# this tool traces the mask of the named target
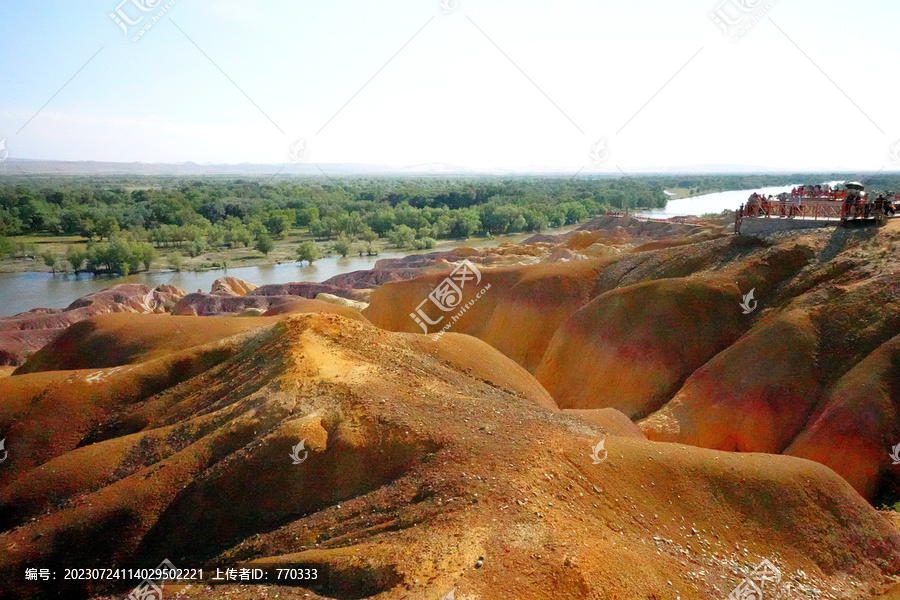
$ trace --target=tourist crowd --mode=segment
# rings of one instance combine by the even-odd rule
[[[803,215],[803,200],[844,202],[843,216],[848,217],[892,216],[896,214],[896,195],[891,192],[879,194],[874,201],[870,201],[865,191],[853,189],[840,189],[825,185],[799,186],[792,189],[790,193],[782,193],[775,196],[756,193],[751,194],[744,209],[744,215],[749,217],[760,216],[770,217],[775,216],[791,218]]]

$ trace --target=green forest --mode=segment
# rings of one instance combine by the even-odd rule
[[[252,248],[266,256],[285,235],[300,231],[308,239],[327,244],[327,249],[344,255],[353,250],[377,253],[377,240],[403,250],[433,248],[437,240],[529,232],[575,224],[600,214],[666,206],[665,189],[686,189],[693,193],[821,181],[825,175],[708,175],[704,176],[644,176],[611,178],[507,177],[456,178],[446,177],[367,177],[264,180],[248,178],[82,177],[30,177],[0,181],[0,259],[38,254],[36,246],[20,241],[18,236],[79,236],[88,245],[68,248],[65,254],[40,253],[48,267],[128,274],[149,266],[162,253],[168,254],[170,266],[177,267],[181,256],[196,257],[221,248]],[[301,260],[315,259],[318,251],[300,243],[296,249]]]

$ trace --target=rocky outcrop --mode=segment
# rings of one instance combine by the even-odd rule
[[[77,300],[63,310],[39,309],[0,319],[0,365],[20,365],[32,354],[51,341],[69,326],[100,314],[120,312],[143,313],[162,313],[170,311],[186,292],[172,286],[165,285],[152,289],[142,284],[119,284]]]
[[[368,305],[368,303],[348,299],[325,293],[319,293],[315,299],[317,300],[351,308],[358,311],[364,310]]]
[[[353,287],[327,282],[321,283],[297,282],[298,283],[272,284],[261,286],[246,295],[250,297],[259,297],[292,296],[313,299],[320,293],[326,293],[354,300],[364,301],[368,296],[368,292],[358,290]]]
[[[240,313],[247,309],[252,308],[267,310],[273,305],[283,301],[285,296],[230,296],[201,293],[193,293],[185,296],[174,308],[173,314],[183,316],[214,316]]]
[[[145,285],[132,283],[130,284],[118,284],[83,297],[75,301],[62,311],[63,312],[90,307],[115,307],[111,312],[127,311],[145,313],[164,313],[171,305],[172,301],[183,296],[185,292],[173,286],[162,285],[152,290]]]
[[[212,286],[210,294],[215,295],[237,297],[243,296],[257,288],[257,286],[237,278],[228,276],[215,280]]]
[[[410,279],[422,274],[424,266],[391,268],[378,268],[376,263],[376,267],[370,270],[361,270],[337,275],[326,281],[327,284],[357,290],[373,289],[385,283]]]
[[[201,292],[189,294],[182,299],[175,308],[173,314],[180,315],[214,316],[241,313],[251,308],[264,312],[275,306],[297,298],[315,299],[318,295],[323,293],[360,303],[367,299],[369,294],[368,290],[359,290],[327,283],[319,283],[297,282],[299,283],[271,284],[252,288],[243,295],[226,294],[225,289],[243,289],[238,283],[237,288],[233,284],[214,286],[214,292],[207,294]],[[217,280],[217,284],[224,280]]]

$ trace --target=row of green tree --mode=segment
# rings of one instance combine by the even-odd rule
[[[107,243],[89,243],[86,249],[75,246],[69,246],[63,257],[49,250],[39,254],[45,265],[55,273],[59,270],[70,270],[76,274],[83,271],[124,275],[144,270],[149,270],[153,262],[158,256],[156,249],[146,242],[134,242],[124,238],[115,237]]]
[[[317,239],[330,240],[342,235],[372,242],[382,237],[401,247],[414,247],[424,240],[535,231],[577,222],[602,212],[665,206],[665,197],[659,184],[636,179],[519,178],[501,179],[352,179],[334,181],[294,180],[267,182],[260,180],[115,180],[55,179],[40,184],[28,181],[0,183],[0,236],[28,234],[82,236],[90,240],[109,241],[125,231],[132,239],[149,242],[158,248],[179,247],[196,256],[213,246],[252,246],[261,238],[279,239],[295,229],[307,230]]]
[[[416,237],[451,238],[529,231],[575,222],[601,212],[663,207],[666,200],[663,189],[679,187],[694,190],[732,190],[791,184],[813,184],[828,180],[862,179],[869,187],[900,190],[900,175],[889,173],[869,175],[830,173],[783,174],[640,175],[617,178],[557,177],[408,178],[358,177],[342,179],[264,179],[141,177],[81,178],[50,177],[42,180],[9,177],[0,184],[0,235],[12,236],[24,234],[79,235],[89,239],[108,240],[119,231],[147,231],[156,247],[192,243],[204,237],[209,245],[230,244],[250,245],[263,232],[277,239],[295,228],[308,228],[315,237],[328,240],[342,233],[362,238],[370,231],[382,238],[403,224],[416,231]]]

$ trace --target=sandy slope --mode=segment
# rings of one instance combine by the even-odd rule
[[[900,471],[890,463],[890,448],[900,442],[900,391],[895,348],[888,342],[900,334],[900,219],[885,226],[781,233],[765,239],[705,234],[644,244],[618,255],[548,264],[483,269],[480,287],[490,283],[490,289],[451,329],[481,338],[535,374],[562,408],[615,408],[634,418],[649,439],[684,443],[715,449],[796,454],[831,466],[872,502],[900,500]],[[449,269],[383,285],[374,292],[364,313],[375,325],[394,331],[422,332],[409,315],[449,273]],[[748,312],[741,307],[746,294],[754,293]],[[567,243],[575,248],[592,240],[574,238]],[[475,290],[466,290],[462,303],[470,300]]]
[[[786,456],[730,453],[644,440],[615,412],[581,415],[562,412],[528,371],[478,339],[450,333],[437,341],[425,336],[390,332],[334,314],[300,314],[229,337],[155,357],[150,349],[121,367],[23,374],[0,380],[0,393],[11,396],[0,415],[12,452],[1,483],[0,579],[26,594],[19,574],[25,565],[156,565],[166,556],[180,566],[257,563],[316,566],[324,575],[312,588],[192,586],[185,598],[441,598],[455,588],[457,599],[724,598],[765,557],[783,571],[783,591],[819,590],[822,598],[869,598],[900,572],[900,532],[831,470],[817,463]],[[61,582],[67,598],[126,595],[124,585],[111,589],[83,582]],[[130,315],[130,330],[137,339],[152,339],[160,324],[152,316]],[[309,454],[301,464],[292,464],[291,449],[302,439]],[[598,465],[590,450],[604,438],[606,451]],[[181,327],[203,329],[204,320],[188,320]]]

